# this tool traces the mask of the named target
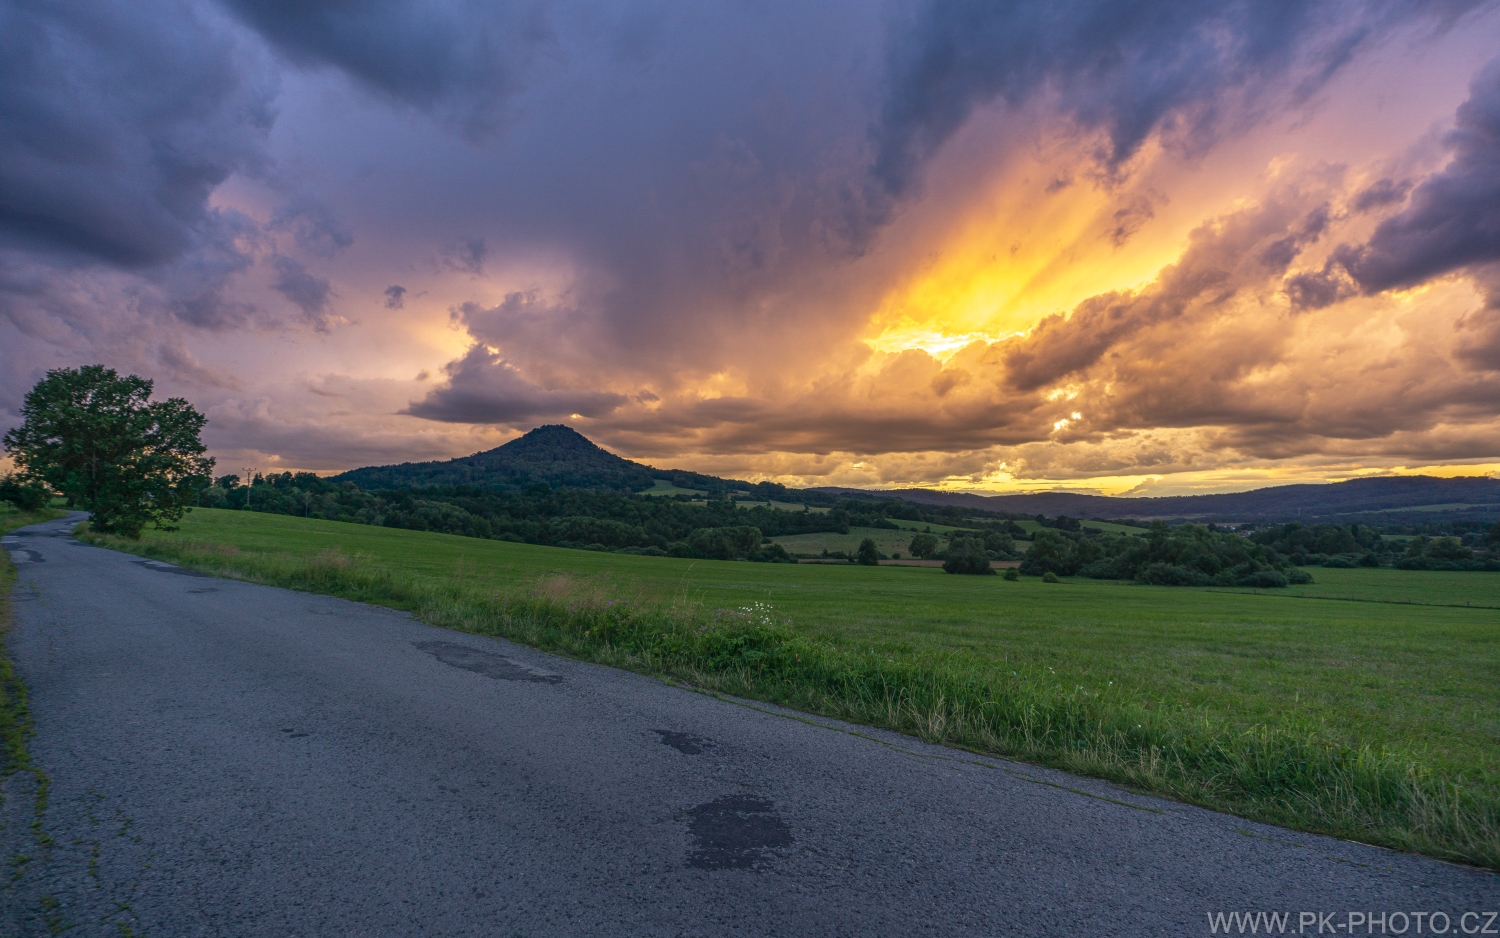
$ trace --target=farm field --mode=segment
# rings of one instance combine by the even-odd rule
[[[1099,530],[1106,533],[1125,534],[1144,534],[1146,529],[1099,521],[1085,520],[1080,522],[1080,527]],[[1040,522],[1023,520],[1015,522],[1030,534],[1045,528]]]
[[[1500,777],[1500,612],[1452,606],[1452,585],[1433,581],[1445,576],[1478,595],[1500,582],[1500,574],[1379,570],[1313,570],[1320,582],[1293,589],[1254,592],[1141,586],[1076,578],[1051,586],[1036,578],[956,577],[925,567],[760,564],[645,557],[554,548],[253,513],[198,509],[188,516],[177,533],[146,531],[145,546],[206,540],[235,546],[243,553],[288,553],[308,557],[333,548],[365,564],[448,577],[461,562],[467,573],[500,583],[563,574],[601,580],[625,595],[639,592],[659,596],[682,592],[705,606],[734,608],[759,601],[772,603],[800,631],[888,652],[958,652],[995,666],[1051,669],[1059,680],[1093,688],[1115,686],[1190,706],[1237,724],[1314,718],[1348,742],[1420,747],[1449,767]],[[1342,602],[1295,595],[1295,589],[1319,590],[1340,598],[1362,588],[1400,597],[1401,602]],[[847,536],[856,545],[865,532],[897,535],[880,529],[858,529]],[[1332,574],[1366,574],[1336,583]]]
[[[1432,605],[1500,609],[1500,572],[1410,571],[1375,568],[1336,568],[1306,567],[1314,578],[1314,583],[1288,587],[1273,594],[1295,597],[1393,604]],[[1210,588],[1225,592],[1246,592],[1237,588]],[[1258,591],[1270,595],[1274,591]]]
[[[1500,773],[1500,613],[1493,608],[1453,606],[1453,581],[1476,596],[1496,580],[1493,574],[1438,574],[1385,570],[1314,570],[1319,582],[1302,589],[1252,592],[1139,586],[1081,579],[1046,585],[1036,578],[956,577],[930,567],[762,564],[669,559],[569,550],[254,513],[198,509],[173,533],[150,531],[130,550],[272,582],[296,581],[292,570],[337,559],[343,568],[409,578],[434,588],[515,590],[546,581],[582,584],[610,601],[678,603],[711,615],[763,606],[796,637],[919,673],[970,675],[966,679],[1013,683],[1038,698],[1083,701],[1101,713],[1156,712],[1173,727],[1218,726],[1227,734],[1264,733],[1382,754],[1483,794],[1480,804],[1493,820]],[[1285,817],[1284,803],[1273,808],[1235,809],[1324,830],[1334,822]],[[1087,759],[1037,749],[1031,757],[1088,771]],[[1490,863],[1494,831],[1484,845],[1447,853]],[[795,691],[750,688],[738,691],[796,703]],[[957,730],[901,727],[961,743]],[[1360,836],[1396,843],[1422,843],[1373,829]],[[328,591],[381,601],[380,595],[337,586],[336,577]],[[1402,601],[1341,601],[1360,592]]]
[[[832,552],[840,551],[852,555],[865,538],[873,539],[879,551],[888,555],[898,551],[904,557],[910,556],[908,549],[914,532],[907,530],[898,530],[864,527],[850,527],[850,534],[844,535],[833,532],[823,532],[777,537],[772,540],[793,554],[810,555],[820,555],[825,550]]]
[[[652,488],[641,491],[635,494],[650,496],[667,496],[686,495],[701,498],[705,495],[704,491],[677,487],[672,483],[658,479],[654,483]]]
[[[806,511],[817,514],[826,513],[829,509],[824,506],[808,506],[802,503],[787,502],[771,500],[736,499],[736,507],[746,508],[755,507],[765,507],[783,511],[800,512]]]
[[[899,519],[889,519],[904,531],[913,532],[929,532],[940,535],[959,530],[970,530],[965,527],[924,522],[910,521]]]

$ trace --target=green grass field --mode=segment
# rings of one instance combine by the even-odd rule
[[[825,513],[830,509],[826,507],[814,506],[808,506],[802,503],[798,503],[769,500],[745,499],[736,499],[736,507],[742,508],[765,507],[783,511],[798,512]]]
[[[832,552],[841,551],[852,556],[863,539],[869,538],[875,541],[878,550],[888,556],[898,551],[904,557],[910,556],[909,547],[913,535],[911,531],[861,527],[850,527],[850,534],[844,535],[833,532],[824,532],[777,537],[772,540],[793,554],[810,555],[820,555],[825,550]]]
[[[970,529],[964,527],[923,522],[909,521],[898,519],[889,519],[904,531],[913,532],[929,532],[942,536],[954,531]]]
[[[1125,534],[1140,534],[1145,533],[1145,529],[1106,522],[1089,520],[1080,521],[1080,527],[1099,530],[1106,533]],[[1016,522],[1030,534],[1042,529],[1044,526],[1038,522],[1025,520]]]
[[[704,491],[677,487],[673,483],[658,479],[654,481],[652,488],[643,490],[635,494],[650,496],[665,496],[686,495],[701,498],[705,495]]]
[[[402,606],[435,624],[512,636],[550,649],[913,733],[938,741],[1029,758],[1256,818],[1500,867],[1500,614],[1493,606],[1500,574],[1314,569],[1319,582],[1297,589],[1251,592],[1148,587],[1082,579],[1047,585],[1034,578],[954,577],[933,568],[761,564],[680,560],[567,550],[252,513],[197,510],[176,534],[152,531],[127,549],[236,575]],[[771,631],[710,632],[721,621],[749,621],[770,608]],[[608,624],[622,600],[643,611],[626,632]],[[1485,597],[1490,606],[1454,604]]]
[[[1273,591],[1263,590],[1259,593],[1316,599],[1389,604],[1426,605],[1500,609],[1500,572],[1403,571],[1384,568],[1357,568],[1351,569],[1308,567],[1307,571],[1315,577],[1313,583]],[[1246,592],[1235,588],[1215,588],[1223,591]]]

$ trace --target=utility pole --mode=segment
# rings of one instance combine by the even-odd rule
[[[258,471],[258,467],[248,467],[243,470],[246,474],[247,483],[246,510],[251,510],[251,495],[256,472]]]

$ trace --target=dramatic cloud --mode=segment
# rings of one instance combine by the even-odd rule
[[[611,413],[627,400],[623,395],[585,390],[545,389],[525,379],[514,366],[480,347],[475,347],[462,359],[450,366],[451,382],[402,412],[415,416],[448,422],[509,424],[546,422],[549,418],[566,417],[597,418]]]
[[[1342,249],[1334,256],[1365,291],[1410,287],[1463,267],[1500,261],[1500,60],[1495,60],[1474,81],[1469,99],[1457,109],[1456,126],[1444,138],[1454,154],[1451,163],[1416,186],[1407,209],[1382,221],[1366,245]]]
[[[332,290],[329,280],[314,275],[307,270],[301,262],[289,257],[278,255],[271,259],[277,276],[272,288],[299,307],[310,321],[319,321],[327,309],[331,298]]]
[[[1474,0],[1159,0],[1070,4],[844,0],[693,6],[565,0],[293,3],[282,0],[172,0],[146,8],[17,0],[0,15],[0,425],[45,368],[96,361],[147,375],[206,409],[214,452],[249,466],[322,469],[474,452],[545,422],[567,422],[626,455],[738,475],[859,484],[1037,485],[1070,480],[1120,491],[1159,491],[1169,476],[1211,485],[1407,464],[1500,462],[1500,116],[1500,8]]]
[[[1397,23],[1428,19],[1446,23],[1480,3],[1347,0],[1333,3],[1309,0],[1260,3],[1243,0],[1150,0],[1127,3],[1100,0],[1062,5],[1042,0],[996,3],[983,0],[925,3],[891,48],[891,82],[877,134],[876,174],[892,193],[903,194],[926,159],[970,118],[976,108],[998,98],[1015,106],[1042,92],[1056,97],[1060,111],[1084,129],[1104,134],[1101,160],[1112,168],[1133,155],[1153,132],[1165,132],[1172,141],[1191,150],[1202,150],[1216,133],[1257,115],[1266,98],[1289,90],[1298,98],[1312,93],[1361,48]]]
[[[250,56],[226,34],[210,9],[170,0],[146,10],[129,3],[60,3],[19,0],[0,7],[0,238],[12,246],[51,250],[130,268],[154,266],[177,258],[192,248],[209,218],[208,195],[235,171],[263,160],[265,135],[272,121],[272,83],[257,74]]]
[[[504,102],[522,88],[527,68],[538,53],[554,45],[556,39],[542,3],[513,2],[381,0],[363,2],[307,3],[296,0],[226,0],[227,5],[297,64],[334,66],[376,91],[415,106],[437,112],[473,131],[490,127]]]

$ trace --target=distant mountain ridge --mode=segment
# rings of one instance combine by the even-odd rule
[[[1426,476],[1400,476],[1357,479],[1338,483],[1285,485],[1235,493],[1156,497],[1115,497],[1062,492],[988,495],[907,489],[873,493],[866,490],[824,487],[816,491],[884,495],[922,504],[966,506],[980,510],[1093,518],[1180,519],[1202,521],[1268,521],[1313,520],[1392,513],[1391,522],[1400,520],[1394,513],[1427,509],[1427,513],[1472,512],[1484,517],[1500,516],[1500,480],[1488,477],[1439,478]]]
[[[972,509],[1026,515],[1244,522],[1304,520],[1373,523],[1398,523],[1442,517],[1500,521],[1500,480],[1487,477],[1438,478],[1423,476],[1362,478],[1339,483],[1284,485],[1237,493],[1159,497],[1114,497],[1062,492],[994,495],[914,489],[880,491],[835,487],[805,489],[801,496],[824,502],[840,495],[877,499],[893,498],[921,504],[958,506]],[[658,469],[611,454],[566,425],[545,425],[492,450],[450,460],[360,468],[332,477],[337,481],[350,481],[365,489],[464,485],[515,491],[534,484],[601,491],[635,492],[650,489],[658,480],[717,494],[743,492],[761,497],[797,497],[797,491],[766,483],[754,484],[679,470]]]

